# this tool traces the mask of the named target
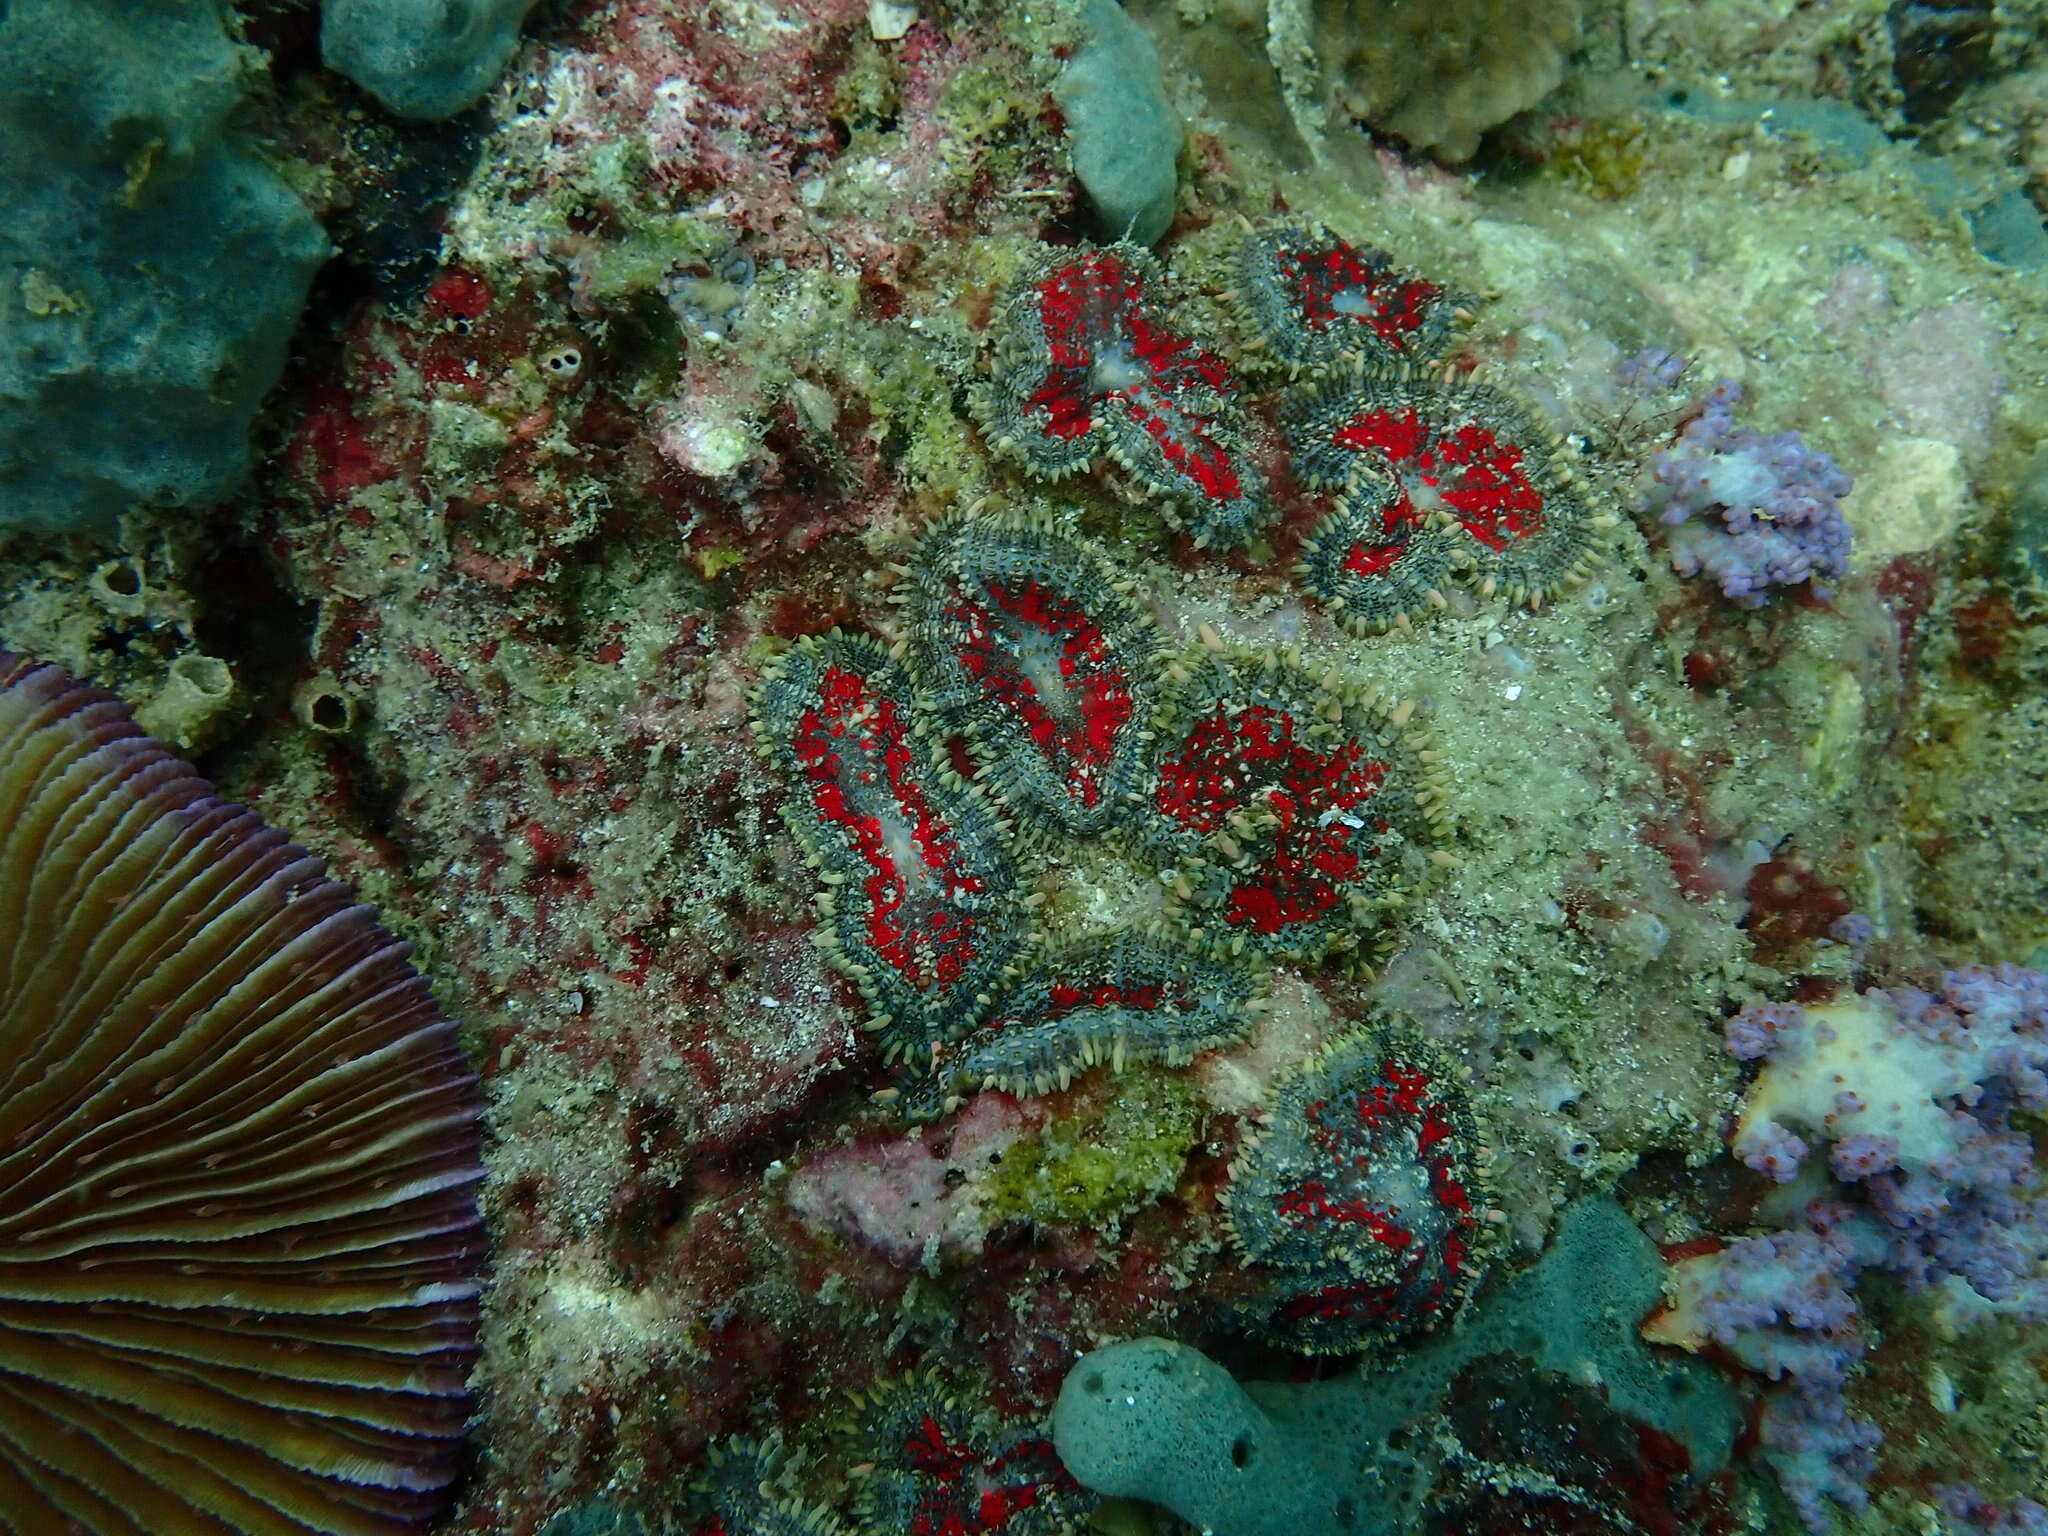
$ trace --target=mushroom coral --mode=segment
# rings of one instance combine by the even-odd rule
[[[311,858],[142,734],[116,699],[0,650],[0,1532],[156,1536],[190,1533],[379,1533],[416,1530],[446,1506],[469,1405],[483,1239],[477,1208],[481,1101],[476,1075],[400,945]]]

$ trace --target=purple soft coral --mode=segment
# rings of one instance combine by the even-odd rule
[[[2048,1104],[2048,975],[2006,965],[1966,968],[1945,975],[1939,991],[1872,991],[1809,1007],[1769,1004],[1730,1019],[1725,1040],[1732,1056],[1765,1064],[1745,1099],[1733,1144],[1737,1157],[1782,1183],[1799,1176],[1813,1142],[1824,1149],[1833,1176],[1862,1194],[1861,1202],[1815,1201],[1800,1228],[1737,1241],[1721,1252],[1684,1262],[1673,1275],[1679,1322],[1665,1332],[1675,1342],[1715,1341],[1748,1367],[1780,1384],[1769,1395],[1761,1432],[1764,1453],[1811,1530],[1827,1529],[1826,1501],[1860,1509],[1879,1436],[1875,1425],[1849,1412],[1843,1388],[1868,1345],[1853,1292],[1863,1270],[1881,1267],[1915,1290],[1959,1281],[1969,1318],[1998,1315],[2036,1321],[2048,1314],[2048,1199],[2036,1194],[2032,1142],[2010,1123],[2010,1112]],[[2011,1516],[1967,1528],[2033,1536],[2035,1514],[2016,1505]]]
[[[1691,1262],[1680,1270],[1675,1284],[1690,1326],[1748,1368],[1782,1385],[1768,1396],[1760,1431],[1763,1454],[1810,1529],[1826,1530],[1824,1500],[1861,1509],[1881,1434],[1874,1423],[1850,1412],[1843,1393],[1849,1377],[1869,1348],[1852,1290],[1862,1269],[1883,1250],[1847,1208],[1824,1203],[1813,1207],[1811,1227],[1739,1240],[1720,1252]]]
[[[2033,1313],[2048,1311],[2048,1283],[2033,1273],[2048,1246],[2048,1206],[2028,1192],[2035,1175],[2030,1142],[2008,1122],[2011,1111],[2048,1105],[2048,975],[2005,965],[1965,968],[1946,975],[1937,994],[1911,989],[1868,993],[1805,1009],[1771,1004],[1744,1011],[1726,1025],[1726,1046],[1735,1057],[1767,1063],[1745,1100],[1732,1146],[1738,1158],[1783,1183],[1797,1175],[1812,1143],[1825,1143],[1835,1178],[1860,1186],[1894,1247],[1885,1264],[1915,1289],[1958,1275],[1982,1296]]]
[[[2032,1499],[2021,1497],[2001,1504],[1986,1498],[1969,1484],[1939,1486],[1935,1492],[1945,1518],[1944,1530],[1952,1536],[2048,1536],[2048,1508]]]
[[[1681,380],[1689,365],[1688,360],[1666,349],[1650,347],[1618,363],[1616,370],[1617,379],[1624,386],[1646,392],[1673,388]]]
[[[1838,505],[1853,483],[1826,452],[1807,445],[1796,432],[1767,437],[1734,423],[1734,406],[1742,397],[1741,385],[1725,379],[1710,392],[1679,434],[1678,446],[1655,456],[1641,504],[1672,529],[1669,548],[1673,568],[1686,577],[1704,574],[1714,580],[1727,598],[1744,607],[1760,607],[1775,588],[1810,582],[1816,595],[1824,597],[1849,568],[1850,531]]]

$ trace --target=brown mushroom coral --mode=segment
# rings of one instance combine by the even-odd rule
[[[0,1530],[27,1536],[200,1533],[381,1533],[416,1529],[445,1506],[469,1404],[481,1259],[479,1089],[471,1068],[401,946],[312,859],[142,735],[119,702],[58,672],[0,652]]]

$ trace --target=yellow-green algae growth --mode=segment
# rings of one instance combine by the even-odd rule
[[[984,1207],[992,1221],[1019,1220],[1046,1226],[1112,1231],[1118,1219],[1173,1192],[1182,1179],[1189,1154],[1202,1139],[1203,1109],[1185,1076],[1148,1069],[1131,1069],[1120,1078],[1113,1093],[1104,1094],[1097,1117],[1055,1117],[1038,1137],[1019,1144],[985,1186]]]

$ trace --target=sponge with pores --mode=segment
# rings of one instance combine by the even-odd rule
[[[1051,1420],[1056,1449],[1067,1469],[1085,1486],[1102,1493],[1160,1504],[1204,1529],[1251,1535],[1358,1530],[1355,1501],[1332,1488],[1327,1475],[1250,1399],[1226,1369],[1190,1347],[1160,1338],[1141,1338],[1097,1349],[1068,1374]]]
[[[509,61],[517,45],[519,29],[535,0],[327,0],[322,16],[322,62],[356,82],[399,116],[427,119],[447,118],[479,101]]]

